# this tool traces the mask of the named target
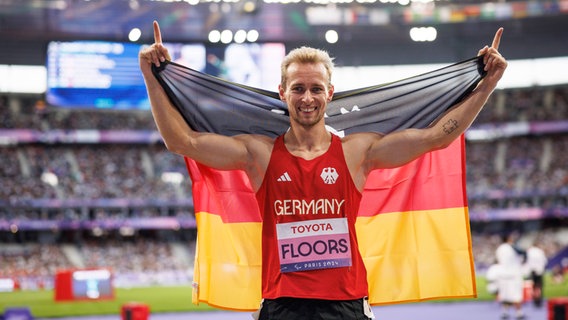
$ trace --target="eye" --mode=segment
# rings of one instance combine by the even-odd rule
[[[312,92],[318,94],[323,92],[324,90],[323,88],[317,87],[315,88],[314,89],[313,87]]]
[[[305,88],[301,87],[297,86],[299,87],[293,87],[292,86],[291,91],[296,93],[300,93],[304,91],[304,89]]]

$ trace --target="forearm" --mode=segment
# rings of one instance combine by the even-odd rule
[[[225,170],[234,169],[246,169],[254,160],[246,146],[257,138],[246,138],[246,136],[236,138],[205,132],[193,131],[177,108],[171,101],[165,91],[152,72],[151,64],[153,61],[146,59],[153,51],[146,51],[141,54],[140,66],[145,82],[154,120],[168,150],[175,153],[191,158],[203,164],[213,168]]]
[[[490,96],[497,85],[484,81],[483,80],[471,94],[461,102],[452,108],[430,127],[435,138],[435,148],[444,148],[466,131],[474,121],[487,102]]]
[[[483,79],[468,97],[452,109],[437,122],[432,127],[435,140],[441,147],[446,146],[467,130],[473,122],[486,103],[489,97],[496,87],[503,75],[508,64],[498,50],[501,38],[503,32],[503,28],[499,28],[494,37],[491,47],[486,46],[479,51],[477,55],[483,57],[484,70],[486,73]]]
[[[381,136],[370,137],[369,147],[361,152],[364,156],[362,168],[365,176],[372,170],[380,168],[392,168],[408,163],[425,153],[447,147],[469,128],[490,97],[504,73],[508,63],[497,50],[503,30],[501,27],[496,34],[491,47],[485,47],[479,51],[479,56],[483,55],[484,69],[486,73],[484,78],[468,96],[449,110],[441,117],[427,128],[423,129],[408,129]]]
[[[151,106],[151,110],[154,120],[167,148],[171,151],[179,153],[182,145],[186,145],[186,141],[192,130],[176,107],[172,104],[166,93],[154,75],[152,74],[150,66],[141,65],[141,69],[143,74]]]

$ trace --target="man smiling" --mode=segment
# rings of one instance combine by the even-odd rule
[[[172,103],[152,73],[151,64],[158,66],[170,57],[163,45],[158,24],[154,23],[155,43],[140,52],[140,66],[145,79],[155,121],[168,149],[212,168],[223,170],[242,170],[248,176],[262,215],[262,306],[259,313],[260,319],[368,319],[374,318],[366,299],[368,295],[367,273],[358,247],[355,222],[365,183],[370,172],[377,169],[402,166],[428,152],[444,148],[449,145],[469,127],[483,107],[507,68],[507,62],[499,53],[498,49],[503,29],[498,30],[491,46],[482,48],[477,54],[483,55],[485,77],[469,95],[428,127],[423,129],[408,129],[387,134],[370,132],[354,133],[341,138],[326,129],[324,114],[335,92],[332,82],[333,61],[325,51],[308,47],[295,48],[284,59],[281,65],[281,82],[278,89],[280,99],[286,103],[290,117],[290,129],[276,138],[254,134],[230,136],[193,131]],[[286,210],[286,214],[279,214],[282,201],[309,203],[321,200],[328,203],[342,203],[332,215],[318,215],[319,211]],[[301,225],[306,233],[297,233]],[[332,228],[315,228],[323,224]]]

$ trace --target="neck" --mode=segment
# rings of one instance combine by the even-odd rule
[[[317,128],[314,127],[309,130],[305,130],[305,128],[297,128],[291,127],[284,137],[284,141],[287,149],[294,155],[308,159],[312,159],[326,152],[331,144],[331,133],[326,130],[325,127]]]

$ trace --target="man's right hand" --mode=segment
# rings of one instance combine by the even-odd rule
[[[153,24],[154,34],[154,44],[141,50],[139,54],[139,58],[140,66],[143,72],[150,69],[151,64],[153,64],[158,67],[159,67],[161,63],[167,60],[172,60],[167,49],[162,43],[162,39],[160,30],[158,22],[154,20]]]

